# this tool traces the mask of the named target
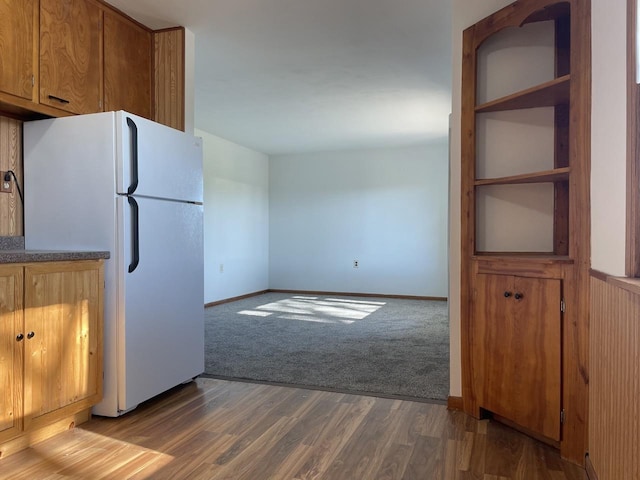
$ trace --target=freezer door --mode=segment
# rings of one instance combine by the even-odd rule
[[[116,182],[117,194],[133,194],[140,196],[162,198],[202,203],[203,197],[202,156],[202,140],[180,131],[125,112],[116,112],[117,161],[116,166],[117,177]]]
[[[122,234],[119,238],[119,272],[121,280],[118,295],[118,408],[123,411],[133,408],[141,402],[198,375],[204,371],[204,312],[202,206],[184,203],[144,198],[118,197],[117,212]]]

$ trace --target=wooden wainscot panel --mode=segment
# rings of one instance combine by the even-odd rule
[[[20,121],[0,116],[0,171],[4,172],[11,170],[14,172],[22,189],[23,184],[22,163],[22,122]],[[22,205],[13,177],[11,183],[12,189],[11,193],[0,192],[0,236],[19,236],[23,235],[23,212]]]
[[[591,290],[590,347],[589,351],[590,371],[589,400],[589,457],[593,470],[601,480],[635,479],[640,478],[640,405],[640,312],[640,291],[633,291],[636,286],[632,284],[631,290],[618,286],[624,280],[592,275],[590,282]]]

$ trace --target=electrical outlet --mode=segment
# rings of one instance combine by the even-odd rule
[[[353,268],[358,268],[359,266],[359,262],[358,260],[354,260],[353,263]]]
[[[219,266],[219,271],[220,273],[224,273],[224,264],[221,263]]]
[[[4,171],[0,171],[0,192],[11,193],[12,193],[13,187],[12,183],[11,178],[7,181],[5,181],[5,176],[6,172]]]

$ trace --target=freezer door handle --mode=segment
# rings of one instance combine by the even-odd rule
[[[137,268],[139,261],[139,210],[137,201],[132,197],[128,197],[128,202],[131,208],[132,214],[131,218],[132,222],[132,261],[128,268],[128,272],[131,273]]]
[[[126,121],[129,128],[131,132],[131,166],[132,172],[131,183],[127,191],[127,195],[132,195],[137,188],[138,184],[138,131],[137,126],[131,118],[127,117]]]

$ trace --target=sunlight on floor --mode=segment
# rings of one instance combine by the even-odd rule
[[[272,313],[249,310],[245,310],[238,312],[239,314],[252,316],[265,317],[272,315]]]
[[[248,316],[265,317],[274,315],[278,318],[292,320],[336,324],[352,324],[358,320],[362,320],[385,305],[385,302],[327,298],[304,296],[294,296],[290,298],[259,306],[252,310],[244,310],[237,313]]]
[[[138,445],[134,442],[129,442],[87,430],[81,427],[62,433],[58,436],[35,445],[28,450],[16,455],[16,459],[24,457],[22,461],[27,465],[23,471],[24,475],[5,477],[0,470],[0,479],[11,478],[29,479],[46,478],[29,471],[29,464],[34,463],[33,469],[41,468],[37,463],[45,460],[47,471],[51,470],[53,474],[46,476],[47,479],[68,478],[88,479],[99,478],[127,478],[152,479],[174,460],[174,456]],[[12,468],[12,457],[3,460],[8,468]],[[138,437],[142,444],[149,438]],[[63,449],[57,448],[58,443],[64,445]],[[115,457],[118,461],[114,462]]]

